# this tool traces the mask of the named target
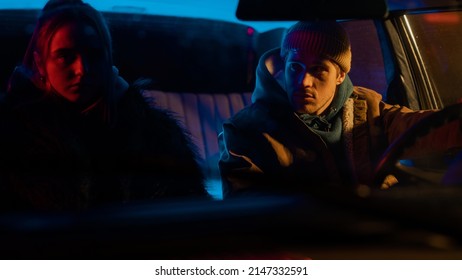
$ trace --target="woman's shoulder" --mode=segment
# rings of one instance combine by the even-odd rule
[[[155,106],[152,102],[149,102],[143,94],[143,91],[147,88],[143,85],[135,84],[130,86],[126,93],[121,99],[119,103],[119,116],[122,118],[118,121],[131,122],[129,123],[137,122],[137,126],[141,125],[146,131],[162,131],[163,136],[185,134],[186,132],[181,124],[180,119],[175,113],[169,110]]]

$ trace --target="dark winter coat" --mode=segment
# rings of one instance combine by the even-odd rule
[[[112,203],[187,196],[207,196],[203,183],[203,178],[194,147],[188,135],[168,112],[148,106],[137,87],[131,87],[124,91],[117,103],[116,116],[114,125],[110,126],[102,122],[96,110],[83,113],[78,111],[73,104],[56,95],[45,96],[21,73],[12,83],[12,87],[2,103],[1,119],[0,200],[1,206],[4,210],[13,209],[77,210]]]

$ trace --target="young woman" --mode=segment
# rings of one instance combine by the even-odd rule
[[[9,209],[84,209],[102,204],[190,195],[207,196],[203,183],[203,176],[197,161],[197,155],[189,137],[168,113],[148,106],[140,93],[141,87],[134,85],[130,86],[119,76],[112,59],[111,35],[101,14],[89,5],[79,0],[58,1],[52,0],[45,5],[40,16],[24,57],[22,65],[16,68],[11,77],[7,94],[2,103],[2,128],[0,190],[1,207]]]

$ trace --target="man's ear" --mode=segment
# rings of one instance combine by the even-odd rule
[[[338,76],[337,79],[336,84],[339,85],[345,80],[346,74],[344,71],[340,71]]]
[[[42,57],[35,51],[34,50],[33,56],[34,54],[34,61],[37,68],[39,72],[40,76],[44,77],[45,75],[45,71]]]

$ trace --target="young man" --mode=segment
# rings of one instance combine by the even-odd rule
[[[269,51],[261,57],[257,70],[256,86],[252,96],[252,105],[244,109],[224,123],[222,132],[219,136],[221,155],[219,165],[223,179],[224,195],[250,189],[266,188],[307,190],[327,186],[357,186],[361,184],[370,184],[376,162],[387,146],[415,123],[433,112],[429,111],[414,112],[405,107],[389,105],[381,101],[381,95],[372,90],[354,86],[348,76],[351,66],[351,48],[348,36],[344,29],[336,22],[298,22],[288,29],[282,41],[281,47]],[[439,141],[426,140],[426,147],[436,144],[439,148],[444,149],[462,144],[460,132],[456,122],[450,129],[453,137],[434,135]],[[390,185],[395,180],[389,177],[383,184]]]

